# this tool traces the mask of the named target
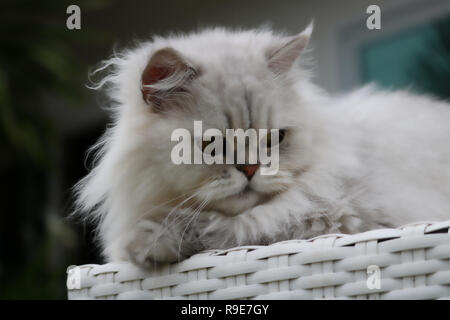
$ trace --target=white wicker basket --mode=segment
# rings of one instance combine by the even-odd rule
[[[417,223],[397,229],[380,229],[354,235],[327,235],[308,240],[294,240],[281,242],[267,246],[250,246],[199,253],[180,263],[166,266],[153,272],[143,271],[129,263],[110,263],[103,265],[86,265],[68,268],[68,299],[75,299],[450,299],[450,221],[438,223]],[[378,274],[381,281],[376,283]]]

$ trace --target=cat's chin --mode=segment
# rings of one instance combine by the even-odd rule
[[[213,201],[207,208],[226,216],[235,216],[240,214],[258,205],[262,204],[267,201],[268,197],[248,187],[247,186],[244,190],[238,193],[216,201]]]

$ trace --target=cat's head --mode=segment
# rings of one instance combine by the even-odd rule
[[[156,39],[109,61],[114,70],[102,81],[113,84],[109,87],[109,93],[114,102],[115,125],[104,140],[103,153],[96,167],[84,182],[81,193],[83,201],[93,204],[109,200],[109,206],[121,204],[126,210],[137,210],[143,214],[157,204],[215,211],[229,216],[238,214],[266,201],[290,188],[308,164],[308,146],[310,142],[308,127],[310,120],[307,95],[303,95],[309,88],[308,74],[297,63],[307,44],[312,30],[311,26],[296,36],[279,36],[267,30],[229,31],[222,29],[212,29],[190,35]],[[203,130],[214,128],[224,133],[226,129],[279,129],[278,160],[273,158],[278,169],[275,174],[261,175],[261,165],[252,166],[229,164],[175,164],[171,157],[176,141],[170,141],[174,130],[181,128],[188,130],[194,136],[194,121],[201,121]],[[192,140],[192,149],[205,147],[200,142]],[[122,203],[128,201],[128,207]]]

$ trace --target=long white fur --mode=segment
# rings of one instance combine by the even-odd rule
[[[277,76],[267,68],[267,52],[280,44],[286,37],[266,29],[237,31],[215,28],[187,35],[176,35],[164,38],[155,38],[108,60],[101,68],[109,71],[96,88],[106,87],[111,103],[112,125],[96,147],[98,151],[93,170],[76,186],[78,211],[98,223],[98,230],[105,257],[109,260],[131,260],[143,264],[146,260],[171,261],[179,258],[182,245],[187,247],[184,257],[204,248],[220,248],[245,244],[263,244],[285,239],[310,237],[329,232],[353,233],[384,226],[396,226],[420,220],[450,220],[450,104],[425,96],[420,96],[404,91],[393,92],[381,91],[369,86],[341,96],[330,96],[312,84],[308,71],[301,66],[302,56],[288,74]],[[280,171],[275,177],[255,175],[250,184],[256,192],[240,196],[248,180],[232,167],[174,165],[170,161],[170,132],[177,128],[191,128],[193,119],[202,120],[207,127],[225,128],[224,109],[232,115],[234,126],[245,129],[250,124],[241,94],[243,85],[252,94],[252,126],[290,129],[285,150],[280,150]],[[142,98],[140,83],[143,70],[154,52],[165,47],[175,48],[191,64],[204,70],[201,78],[193,82],[191,89],[198,102],[194,105],[186,105],[186,110],[169,109],[161,113],[151,112],[151,108]]]

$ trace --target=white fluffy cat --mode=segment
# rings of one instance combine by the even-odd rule
[[[295,238],[307,238],[326,233],[355,233],[374,228],[396,226],[420,220],[450,220],[450,104],[405,92],[379,92],[369,86],[344,96],[329,96],[313,85],[300,57],[308,42],[312,30],[311,26],[300,34],[292,37],[275,34],[269,30],[232,31],[217,28],[187,35],[155,38],[108,60],[101,69],[109,71],[97,87],[106,85],[112,102],[113,124],[95,148],[99,149],[94,168],[76,187],[78,209],[96,222],[104,254],[108,260],[130,260],[140,265],[149,266],[155,262],[173,262],[205,249],[251,244],[265,244]],[[256,128],[274,128],[284,130],[285,135],[279,146],[279,172],[275,175],[255,174],[250,180],[235,165],[175,165],[170,160],[172,131],[177,128],[192,129],[193,120],[202,120],[204,128]]]

